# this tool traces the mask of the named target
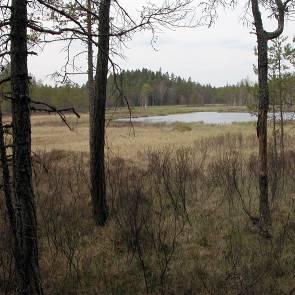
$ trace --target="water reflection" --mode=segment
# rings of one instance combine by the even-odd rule
[[[249,122],[257,120],[257,115],[252,114],[248,113],[228,112],[195,112],[193,113],[177,114],[162,116],[156,116],[133,118],[132,120],[133,122],[156,123],[169,123],[182,122],[186,123],[201,122],[208,124],[228,124],[236,122]],[[285,119],[293,120],[294,113],[285,113],[284,115]],[[129,119],[121,119],[118,121],[129,121]],[[279,114],[276,114],[276,117],[279,118]],[[272,113],[270,113],[269,116],[272,117]]]

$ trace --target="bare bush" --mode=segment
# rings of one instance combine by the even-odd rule
[[[188,220],[188,215],[186,209],[186,186],[188,183],[188,151],[181,150],[177,152],[175,160],[171,151],[166,150],[162,152],[148,152],[148,158],[147,169],[139,169],[135,167],[129,167],[126,170],[122,169],[122,160],[118,159],[113,165],[115,178],[110,177],[110,191],[113,193],[115,218],[119,231],[118,235],[119,243],[125,245],[128,251],[131,262],[135,256],[143,275],[145,288],[147,293],[154,292],[158,290],[163,294],[167,292],[167,287],[170,265],[175,254],[178,238],[181,235]]]
[[[272,236],[267,239],[257,231],[251,218],[256,216],[258,190],[257,177],[257,154],[252,148],[255,142],[252,136],[224,135],[196,141],[192,148],[168,149],[143,151],[139,162],[132,162],[113,156],[109,157],[107,164],[107,186],[110,203],[110,217],[108,225],[103,229],[96,228],[92,220],[87,167],[88,155],[61,151],[39,152],[33,155],[34,181],[39,222],[40,262],[44,280],[44,288],[48,294],[201,294],[292,294],[294,277],[295,229],[294,211],[295,207],[294,193],[295,155],[292,150],[293,138],[286,140],[284,163],[284,171],[277,174],[278,184],[272,208],[273,226]],[[10,294],[14,287],[14,268],[3,208],[1,205],[0,271],[1,294]],[[273,164],[271,154],[269,168]],[[270,170],[271,186],[273,177]],[[281,181],[284,175],[284,187]]]

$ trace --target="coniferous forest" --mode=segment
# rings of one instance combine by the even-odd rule
[[[186,105],[224,104],[231,106],[238,106],[253,105],[257,104],[257,85],[254,83],[245,79],[234,85],[227,85],[220,87],[216,87],[209,85],[202,85],[190,79],[185,79],[173,74],[163,73],[160,70],[156,72],[146,69],[140,70],[130,70],[122,71],[121,75],[115,77],[111,73],[108,79],[107,92],[107,106],[111,108],[117,106],[126,106],[126,99],[131,106],[141,106]],[[82,112],[87,112],[89,107],[88,100],[87,84],[82,86],[71,84],[59,86],[52,86],[44,84],[40,81],[33,80],[32,85],[32,96],[46,102],[61,108],[71,106]],[[292,75],[285,78],[285,89],[288,89],[289,102],[291,102],[293,96],[291,92],[295,84],[295,77]],[[123,96],[116,88],[123,89]]]
[[[257,84],[246,79],[242,80],[238,84],[215,87],[209,84],[203,85],[197,82],[179,77],[174,74],[162,73],[161,69],[155,72],[147,69],[139,70],[123,70],[119,76],[114,76],[111,72],[108,78],[107,91],[107,108],[126,106],[126,100],[132,106],[153,106],[176,105],[191,105],[198,106],[214,104],[222,104],[232,106],[252,106],[257,104]],[[80,85],[73,83],[67,83],[64,85],[53,86],[44,83],[40,80],[33,79],[31,85],[31,96],[41,101],[55,106],[59,108],[63,108],[72,106],[80,112],[88,112],[89,106],[87,83]],[[293,74],[284,77],[284,94],[288,99],[289,104],[293,104],[293,99],[292,90],[295,84],[295,78]],[[9,110],[9,104],[4,102],[3,107],[4,112]],[[269,83],[274,89],[277,82],[275,79]],[[277,95],[275,92],[270,95],[274,97]]]

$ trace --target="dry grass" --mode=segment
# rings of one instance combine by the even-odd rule
[[[283,189],[280,177],[280,188],[272,203],[273,229],[273,240],[262,238],[243,210],[239,197],[240,192],[247,207],[253,215],[257,215],[257,162],[256,151],[252,152],[256,139],[251,135],[228,134],[201,138],[193,143],[193,147],[176,149],[170,147],[151,152],[142,152],[139,158],[145,166],[121,158],[111,157],[107,162],[108,195],[111,215],[107,226],[102,229],[95,228],[92,221],[88,185],[87,154],[54,151],[39,155],[48,172],[40,164],[35,164],[36,175],[35,180],[39,212],[41,248],[41,264],[46,289],[49,294],[147,294],[258,294],[291,294],[293,286],[295,242],[294,189],[295,156],[291,153],[286,153],[286,171]],[[287,146],[294,146],[294,137],[288,137]],[[171,258],[165,270],[165,260],[171,253]],[[245,151],[250,156],[245,158]]]
[[[285,172],[280,174],[276,194],[270,198],[273,221],[273,239],[265,239],[251,222],[243,209],[242,200],[252,215],[257,215],[258,202],[257,175],[257,142],[254,124],[238,124],[219,126],[198,124],[172,125],[135,125],[135,137],[130,126],[111,124],[107,130],[109,156],[107,162],[107,188],[110,211],[110,220],[105,228],[96,228],[91,217],[88,168],[88,138],[87,118],[85,114],[73,133],[69,131],[55,117],[33,116],[34,176],[34,183],[38,211],[41,266],[46,294],[205,294],[228,295],[245,294],[262,295],[293,294],[295,269],[295,203],[294,182],[295,178],[294,129],[290,124],[286,130]],[[7,276],[11,257],[8,238],[0,241],[0,286],[13,289],[13,275]],[[270,187],[274,182],[273,158],[270,152]],[[6,237],[7,228],[3,217],[0,222],[0,235]]]
[[[129,123],[110,123],[107,128],[107,148],[109,152],[126,159],[136,159],[139,152],[149,149],[161,148],[165,146],[175,147],[192,146],[196,140],[229,133],[242,133],[246,135],[255,134],[255,124],[239,124],[225,125],[185,124],[180,123],[172,124],[153,125],[135,124],[133,128]],[[78,121],[70,115],[69,120],[74,129],[71,131],[55,116],[32,116],[32,132],[33,150],[42,150],[51,151],[55,149],[62,150],[80,152],[89,152],[88,138],[89,140],[88,115],[82,115],[82,118]]]

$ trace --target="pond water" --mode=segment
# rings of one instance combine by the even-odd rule
[[[236,122],[243,122],[256,121],[257,117],[248,113],[216,112],[193,112],[195,113],[176,114],[170,115],[160,116],[140,117],[131,119],[133,122],[156,123],[169,123],[182,122],[186,123],[201,122],[208,124],[226,124]],[[128,121],[128,119],[122,119],[119,121]]]
[[[235,112],[195,112],[193,113],[177,114],[161,116],[156,116],[144,117],[132,118],[132,122],[156,123],[171,123],[180,122],[187,123],[202,122],[208,124],[228,124],[236,122],[249,122],[257,120],[257,116],[249,113]],[[292,113],[285,114],[286,118],[290,120],[294,118]],[[121,119],[118,121],[129,121],[129,119]],[[270,118],[272,115],[270,112]]]

